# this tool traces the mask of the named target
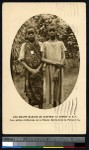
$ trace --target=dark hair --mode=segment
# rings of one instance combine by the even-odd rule
[[[30,25],[27,29],[26,32],[27,34],[28,32],[28,30],[32,28],[32,30],[33,28],[36,33],[36,29],[35,26]]]
[[[51,31],[49,30],[54,29],[56,32],[56,26],[55,25],[51,25],[49,26],[48,27],[48,31]]]

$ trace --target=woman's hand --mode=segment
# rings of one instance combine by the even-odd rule
[[[58,62],[56,62],[55,65],[60,68],[61,67],[63,67],[63,64]]]
[[[32,69],[32,74],[34,74],[34,75],[39,72],[39,69]]]
[[[39,71],[39,69],[32,69],[32,71],[29,71],[32,73],[31,77],[33,78],[37,76],[37,74]]]

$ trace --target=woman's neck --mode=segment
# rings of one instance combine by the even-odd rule
[[[35,38],[34,40],[29,40],[27,41],[31,43],[35,42]]]
[[[51,37],[50,38],[51,41],[55,41],[56,37],[55,39],[55,36]]]
[[[55,39],[50,38],[49,41],[53,42],[57,41],[56,37]]]

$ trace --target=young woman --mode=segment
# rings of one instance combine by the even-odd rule
[[[42,61],[46,64],[43,65],[45,66],[44,79],[44,93],[43,91],[44,95],[43,96],[46,102],[46,104],[53,104],[53,108],[54,107],[62,103],[63,101],[63,64],[65,57],[65,53],[66,49],[62,41],[58,41],[56,37],[56,30],[54,26],[50,26],[48,32],[49,36],[49,40],[43,43],[42,47],[43,55]]]
[[[42,65],[41,61],[42,57],[42,54],[40,50],[40,45],[38,41],[36,39],[36,31],[34,27],[30,26],[27,30],[26,37],[26,42],[22,44],[22,45],[19,57],[19,61],[21,62],[25,69],[25,74],[26,82],[25,86],[26,96],[27,96],[29,100],[29,104],[33,106],[34,105],[39,105],[39,108],[42,108],[43,100],[43,89],[42,72]]]

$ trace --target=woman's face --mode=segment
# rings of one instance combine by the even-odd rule
[[[49,36],[51,37],[55,37],[56,33],[55,29],[54,28],[50,28],[49,31]]]
[[[30,28],[27,32],[27,38],[32,41],[33,40],[35,39],[35,34],[36,34],[33,28]]]

